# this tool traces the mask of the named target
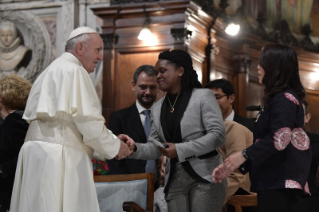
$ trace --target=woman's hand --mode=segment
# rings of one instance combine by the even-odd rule
[[[241,152],[238,152],[234,154],[229,156],[230,157],[226,158],[222,164],[215,168],[212,174],[213,178],[213,180],[215,183],[220,182],[230,175],[235,169],[239,168],[240,165],[246,161],[246,159],[242,156]]]
[[[235,169],[240,168],[238,167],[246,161],[246,159],[242,156],[241,152],[237,152],[237,153],[231,155],[227,158],[224,161],[224,163],[227,168],[232,170],[232,173]]]
[[[168,146],[166,148],[161,146],[158,146],[158,147],[162,154],[172,159],[172,158],[176,158],[177,157],[177,153],[176,148],[174,143],[165,143],[163,144]]]
[[[223,162],[222,165],[221,163],[218,167],[217,166],[214,170],[212,174],[213,180],[213,182],[217,183],[218,182],[220,183],[233,172],[225,166]]]

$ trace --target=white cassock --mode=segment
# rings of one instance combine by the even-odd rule
[[[69,53],[63,53],[60,57],[53,61],[34,83],[30,92],[23,118],[30,123],[25,142],[20,151],[17,167],[11,203],[10,212],[100,212],[93,178],[93,172],[91,158],[94,151],[109,159],[115,157],[120,147],[120,140],[105,127],[100,105],[96,92],[89,76],[76,57]]]

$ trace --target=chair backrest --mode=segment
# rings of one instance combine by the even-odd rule
[[[97,192],[98,199],[101,212],[116,212],[123,211],[123,202],[133,202],[135,203],[145,210],[149,211],[153,211],[154,191],[154,173],[142,173],[140,174],[112,175],[94,176],[95,185]]]
[[[229,204],[235,207],[235,212],[241,212],[243,211],[242,207],[253,207],[258,206],[257,195],[258,194],[253,194],[251,195],[235,195],[231,196],[231,198],[226,202]]]

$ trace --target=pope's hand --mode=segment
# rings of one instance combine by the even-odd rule
[[[121,141],[119,142],[121,142],[119,151],[117,155],[116,154],[116,159],[119,160],[123,159],[127,157],[131,154],[131,152],[128,146],[123,142],[126,142],[132,140],[129,136],[123,134],[119,134],[121,135],[118,135],[118,137]]]

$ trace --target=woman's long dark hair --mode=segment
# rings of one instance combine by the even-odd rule
[[[276,94],[285,90],[289,87],[293,89],[301,100],[305,97],[305,91],[303,86],[300,80],[299,72],[299,68],[297,56],[295,51],[291,48],[285,45],[279,44],[266,44],[262,49],[259,60],[259,65],[264,69],[265,73],[262,82],[265,86],[263,100],[265,104],[270,101],[272,97]]]
[[[161,53],[160,52],[158,59],[162,59],[167,60],[174,64],[175,68],[182,67],[180,66],[184,67],[184,73],[181,79],[182,87],[183,88],[202,88],[202,84],[198,81],[198,76],[196,72],[193,68],[192,60],[190,56],[186,51],[180,50],[173,50],[171,51],[167,50]]]

